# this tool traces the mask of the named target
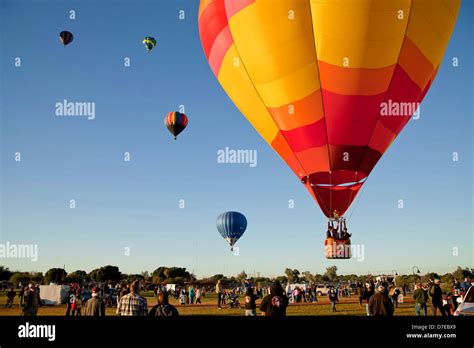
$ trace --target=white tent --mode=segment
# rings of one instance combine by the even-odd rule
[[[65,302],[69,291],[70,286],[64,285],[40,285],[40,297],[44,304],[49,305],[57,305]]]

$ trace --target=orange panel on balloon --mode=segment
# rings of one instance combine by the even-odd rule
[[[324,115],[321,96],[321,91],[317,89],[317,91],[302,99],[289,104],[287,104],[277,108],[267,108],[272,115],[275,121],[281,130],[290,130],[313,123],[321,119]]]
[[[406,36],[401,51],[398,65],[405,71],[410,78],[412,80],[417,84],[420,89],[424,89],[430,78],[433,74],[435,69],[431,63],[423,54],[418,47],[414,45],[412,41]]]
[[[345,95],[362,95],[367,96],[379,94],[384,92],[388,89],[395,65],[383,68],[372,69],[364,68],[357,68],[341,67],[321,61],[318,61],[322,89],[335,93]]]
[[[301,177],[306,175],[306,173],[297,160],[292,150],[280,132],[278,132],[277,135],[271,144],[273,148],[287,164],[293,171],[297,176]]]
[[[319,147],[315,147],[305,150],[298,152],[297,155],[301,163],[307,172],[308,173],[313,173],[323,171],[330,171],[328,156],[328,150],[327,146],[321,146]]]

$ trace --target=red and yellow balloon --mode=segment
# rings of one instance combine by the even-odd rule
[[[461,0],[201,0],[199,12],[199,29],[203,48],[212,70],[225,91],[248,120],[297,175],[320,206],[325,215],[330,218],[341,217],[349,207],[375,165],[412,116],[412,110],[398,115],[383,116],[380,107],[385,103],[420,103],[427,92],[437,72],[456,21]]]

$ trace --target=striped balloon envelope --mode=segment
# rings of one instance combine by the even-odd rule
[[[156,45],[156,40],[152,37],[148,36],[144,38],[143,43],[148,52],[152,52],[151,51]]]
[[[65,46],[69,44],[73,41],[73,35],[71,32],[67,31],[64,31],[60,32],[59,36],[61,43]]]
[[[257,131],[282,158],[300,179],[328,218],[337,218],[343,216],[378,161],[407,123],[428,91],[439,68],[456,21],[461,0],[201,0],[198,20],[202,46],[211,68],[219,82],[232,100]]]
[[[238,212],[233,211],[229,211],[223,213],[219,215],[217,219],[216,224],[217,229],[221,235],[227,242],[231,247],[231,252],[235,244],[243,235],[247,227],[247,221],[246,217],[242,214]]]
[[[166,116],[164,120],[164,122],[169,131],[173,134],[175,141],[176,139],[178,134],[179,134],[186,128],[188,124],[188,120],[187,116],[183,113],[177,112],[169,112]]]

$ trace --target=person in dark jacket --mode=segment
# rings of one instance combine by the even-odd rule
[[[422,284],[418,283],[415,290],[413,294],[413,298],[415,303],[415,311],[417,316],[420,316],[420,311],[423,310],[424,315],[427,316],[427,308],[426,304],[428,300],[428,295],[426,291],[422,288]]]
[[[333,289],[335,288],[331,288],[329,292],[328,293],[329,300],[331,305],[332,311],[334,312],[338,311],[336,309],[336,302],[338,302],[338,297],[337,292]]]
[[[368,316],[372,315],[369,309],[368,303],[370,298],[374,295],[374,284],[372,280],[370,280],[365,283],[365,288],[364,288],[362,297],[366,302],[366,308],[367,316]]]
[[[162,292],[157,294],[157,305],[154,306],[150,311],[148,315],[149,316],[179,316],[179,313],[175,307],[169,304],[167,294],[166,294]]]
[[[7,302],[5,306],[5,308],[11,308],[15,297],[16,295],[16,293],[12,287],[11,289],[7,294]]]
[[[369,299],[368,305],[369,311],[372,316],[393,316],[394,308],[392,303],[390,299],[385,292],[385,287],[381,285],[377,288],[377,292]]]
[[[35,287],[33,283],[28,284],[28,288],[25,293],[24,298],[25,296],[25,302],[22,314],[24,316],[36,316],[38,312],[38,309],[41,305],[41,300],[39,292],[39,287]]]
[[[440,279],[435,279],[429,290],[429,294],[431,298],[431,307],[432,315],[436,316],[437,314],[437,310],[438,308],[442,316],[446,316],[447,314],[444,309],[443,306],[442,291],[440,287]]]
[[[101,316],[105,316],[105,303],[101,298],[99,295],[100,290],[97,288],[93,288],[92,291],[92,296],[85,304],[85,310],[84,315],[87,316],[94,316],[96,317]]]
[[[245,316],[256,316],[256,301],[257,297],[254,293],[254,289],[252,287],[248,287],[245,294]]]
[[[362,307],[362,303],[364,298],[363,292],[364,294],[364,290],[361,283],[359,281],[357,284],[357,294],[359,299],[359,303],[360,307]]]
[[[264,297],[260,305],[260,311],[264,312],[264,316],[281,317],[286,316],[286,309],[289,302],[284,290],[279,281],[275,281],[270,288],[270,294]]]

